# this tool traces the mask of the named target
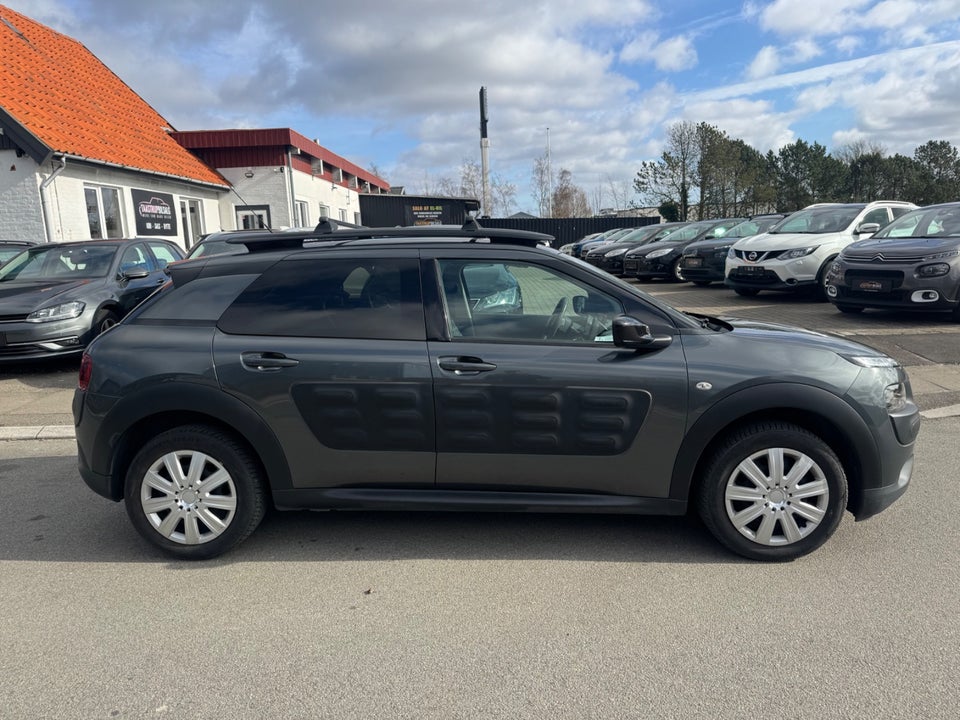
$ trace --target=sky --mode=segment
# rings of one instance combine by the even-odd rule
[[[667,128],[678,121],[707,122],[765,153],[800,139],[836,150],[859,141],[908,155],[927,140],[947,140],[960,147],[960,0],[492,0],[470,3],[453,0],[29,0],[0,0],[4,4],[81,42],[178,130],[289,127],[394,184],[416,192],[458,175],[464,161],[480,163],[479,89],[487,87],[490,174],[516,186],[517,209],[535,213],[531,179],[534,160],[549,151],[553,173],[565,168],[598,208],[624,197],[641,162],[661,156]]]

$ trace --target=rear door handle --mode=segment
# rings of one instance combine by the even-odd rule
[[[443,356],[438,359],[438,364],[441,369],[455,373],[459,375],[473,375],[494,370],[498,367],[496,364],[484,362],[481,358],[467,356]]]
[[[276,371],[284,368],[293,367],[299,365],[299,360],[286,357],[283,353],[275,352],[244,352],[240,354],[242,363],[245,367],[255,370],[262,371]]]

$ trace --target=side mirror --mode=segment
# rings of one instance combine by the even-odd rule
[[[649,351],[658,350],[669,346],[672,342],[672,336],[668,335],[656,336],[652,335],[648,326],[635,318],[623,315],[614,319],[612,329],[614,345],[620,347],[641,351]]]
[[[134,269],[122,272],[121,273],[121,278],[125,280],[130,280],[141,279],[149,277],[150,272],[144,269]]]
[[[861,234],[873,234],[877,232],[880,228],[880,223],[863,223],[858,226],[854,232],[858,235]]]

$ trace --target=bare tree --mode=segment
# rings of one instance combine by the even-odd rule
[[[558,176],[558,182],[553,194],[553,217],[590,217],[593,213],[584,190],[572,182],[572,173],[566,169],[561,169]]]
[[[536,158],[534,162],[531,179],[532,194],[537,204],[539,217],[551,217],[550,206],[550,191],[551,183],[549,162],[546,153],[541,156]]]

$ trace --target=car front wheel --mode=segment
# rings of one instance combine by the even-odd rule
[[[163,432],[153,438],[137,453],[127,473],[124,493],[127,513],[138,532],[151,543],[169,554],[185,559],[206,559],[222,554],[242,541],[257,527],[265,514],[266,492],[261,470],[247,449],[233,437],[215,428],[204,425],[189,425]]]
[[[847,503],[848,488],[845,473],[837,456],[823,440],[809,431],[789,423],[767,422],[746,426],[733,433],[716,451],[706,466],[697,500],[699,512],[705,524],[718,540],[734,552],[751,559],[777,561],[791,560],[811,552],[824,543],[837,529]]]

